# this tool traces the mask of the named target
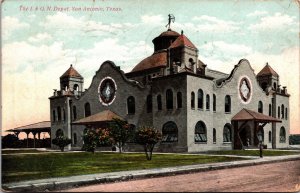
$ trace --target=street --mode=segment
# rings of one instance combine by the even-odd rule
[[[243,167],[195,173],[171,176],[129,181],[104,184],[85,186],[72,189],[64,190],[64,192],[137,192],[190,192],[223,192],[221,191],[230,192],[293,192],[300,191],[300,160],[290,161],[259,165],[255,166]]]

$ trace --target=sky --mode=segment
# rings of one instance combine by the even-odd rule
[[[185,34],[199,50],[199,58],[211,69],[229,73],[241,58],[245,58],[249,61],[256,74],[268,63],[280,75],[280,85],[287,87],[290,98],[290,133],[300,133],[300,103],[299,92],[300,88],[299,77],[299,3],[295,0],[205,0],[153,0],[149,1],[145,0],[73,0],[69,1],[63,0],[42,1],[34,0],[5,0],[2,4],[2,15],[1,19],[2,59],[1,91],[2,97],[2,131],[37,122],[50,120],[50,103],[48,98],[53,95],[53,89],[59,89],[59,77],[69,68],[70,64],[84,77],[84,88],[88,88],[95,73],[104,61],[111,60],[125,72],[129,72],[139,61],[153,53],[152,39],[167,29],[168,14],[174,14],[175,22],[170,24],[172,29],[179,32],[183,30]]]

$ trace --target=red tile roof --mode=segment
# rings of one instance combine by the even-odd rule
[[[76,77],[83,78],[72,66],[72,65],[71,63],[70,68],[59,78],[68,77]]]
[[[272,66],[269,66],[268,62],[263,69],[257,74],[257,76],[270,75],[277,76],[278,78],[278,74],[270,67]]]
[[[72,123],[74,124],[81,125],[97,123],[102,122],[112,121],[114,117],[115,118],[118,118],[123,120],[120,116],[113,112],[109,110],[106,110],[99,113],[83,118],[78,120]]]
[[[144,59],[133,68],[131,72],[141,71],[144,70],[159,67],[166,67],[167,63],[167,52],[157,52],[159,53],[154,53],[154,54]]]
[[[171,45],[169,48],[172,48],[184,46],[190,47],[196,49],[197,49],[195,45],[183,34],[181,34]]]
[[[264,115],[264,114],[253,111],[244,108],[236,114],[232,119],[232,121],[240,121],[253,120],[263,122],[282,122],[282,121],[270,116]]]

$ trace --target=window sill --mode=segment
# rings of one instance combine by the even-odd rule
[[[231,112],[225,112],[225,114],[231,114]]]
[[[213,142],[213,144],[216,144],[216,142]]]
[[[203,109],[202,108],[198,108],[198,111],[203,111]]]
[[[195,144],[207,144],[207,142],[195,142]]]
[[[213,111],[213,113],[216,113],[216,111]]]
[[[232,142],[223,142],[223,144],[232,144]]]
[[[210,109],[206,109],[206,111],[210,111]]]

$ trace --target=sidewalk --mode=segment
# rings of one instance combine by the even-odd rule
[[[65,189],[75,187],[82,185],[88,185],[100,183],[119,181],[134,179],[149,178],[149,177],[166,176],[170,175],[197,172],[237,167],[249,166],[253,165],[270,163],[294,160],[300,160],[300,155],[289,155],[287,156],[275,156],[265,157],[261,158],[257,157],[254,159],[240,161],[226,162],[215,163],[183,166],[163,168],[128,171],[114,172],[97,174],[83,175],[64,177],[43,179],[39,180],[25,181],[7,184],[2,184],[2,189],[10,191],[52,191]]]

